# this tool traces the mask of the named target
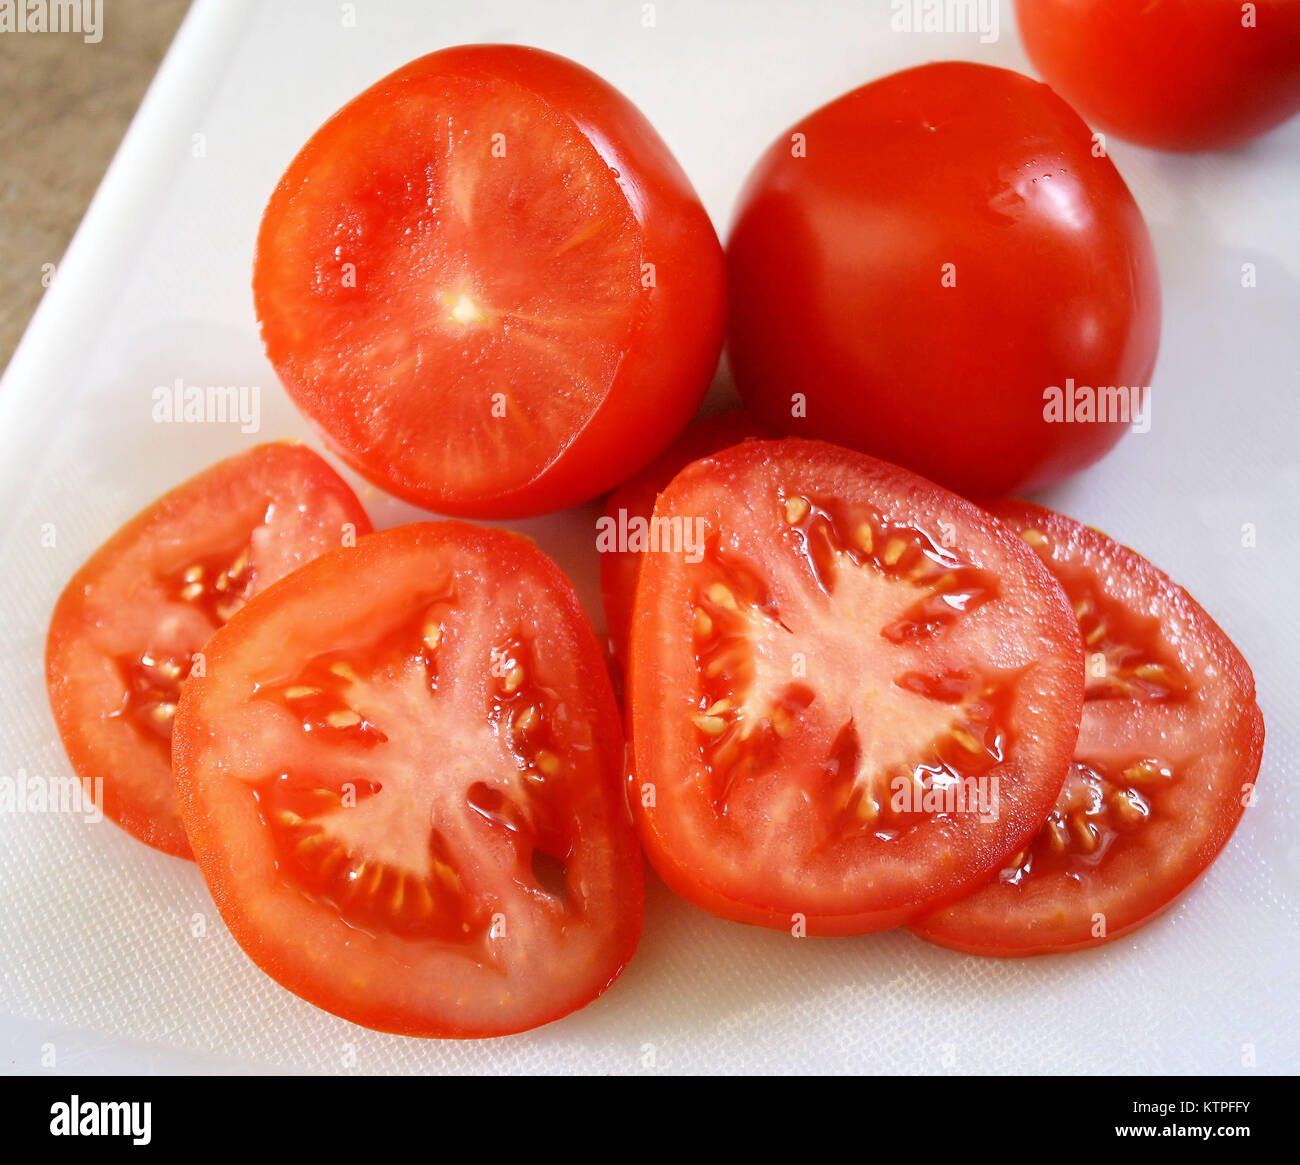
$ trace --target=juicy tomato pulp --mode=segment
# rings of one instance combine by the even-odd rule
[[[968,952],[992,955],[1028,955],[1086,947],[1115,938],[1158,915],[1215,858],[1239,821],[1260,765],[1264,731],[1250,669],[1226,636],[1188,594],[1147,561],[1101,533],[1027,502],[1002,502],[991,509],[1035,549],[1069,594],[1085,644],[1086,688],[1081,729],[1069,777],[1056,804],[1035,837],[1004,864],[994,880],[965,899],[919,921],[914,928],[927,939]]]
[[[268,354],[295,402],[350,463],[381,486],[423,507],[468,516],[515,516],[562,508],[608,489],[663,449],[693,415],[715,369],[724,329],[723,255],[711,222],[674,158],[641,113],[600,78],[566,59],[524,47],[479,45],[449,49],[418,59],[361,94],[315,133],[285,174],[264,213],[253,285]]]
[[[1144,145],[1171,150],[1207,150],[1233,147],[1276,127],[1300,111],[1300,5],[1291,0],[1199,0],[1177,3],[1152,3],[1148,0],[1016,0],[1017,22],[1028,56],[1050,85],[1095,124]]]
[[[170,758],[173,719],[182,687],[205,643],[250,597],[320,553],[370,531],[370,522],[351,490],[325,462],[305,446],[283,443],[259,446],[221,462],[173,490],[130,521],[84,564],[61,594],[53,613],[46,646],[47,688],[59,732],[76,774],[92,788],[102,779],[101,807],[106,815],[141,840],[177,857],[192,856],[179,814]]]
[[[473,1037],[521,1031],[566,1014],[598,996],[621,972],[639,941],[642,894],[641,860],[620,785],[624,739],[595,636],[569,584],[551,562],[517,536],[454,522],[386,530],[307,566],[248,606],[208,644],[206,674],[187,683],[177,721],[174,755],[182,809],[200,866],[231,932],[254,960],[287,988],[323,1008],[368,1027],[411,1035]]]
[[[1065,596],[1030,550],[1001,524],[963,499],[894,466],[819,442],[748,442],[689,465],[658,497],[654,519],[700,523],[706,548],[696,563],[681,553],[648,553],[642,564],[631,644],[631,709],[634,749],[630,793],[648,855],[665,881],[684,897],[724,917],[781,928],[805,926],[808,933],[860,933],[897,924],[982,882],[1033,837],[1061,788],[1075,743],[1082,697],[1082,646]]]
[[[748,179],[728,246],[730,301],[729,353],[740,395],[777,433],[836,441],[905,466],[964,494],[994,496],[1048,483],[1096,461],[1122,437],[1149,384],[1159,343],[1160,299],[1154,251],[1140,211],[1109,158],[1095,156],[1088,126],[1046,86],[1007,70],[951,61],[907,70],[855,90],[806,117],[775,142]]]
[[[611,646],[617,661],[625,665],[634,606],[637,576],[644,548],[648,545],[649,525],[658,493],[688,464],[706,455],[761,435],[762,430],[757,421],[745,411],[735,410],[702,420],[688,428],[681,438],[643,471],[620,486],[607,500],[603,516],[608,535],[627,531],[626,545],[605,546],[598,538],[598,548],[601,553],[601,587]]]

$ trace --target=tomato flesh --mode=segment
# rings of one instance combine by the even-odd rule
[[[747,442],[690,465],[659,495],[654,518],[698,517],[709,533],[698,563],[676,553],[648,553],[642,563],[631,648],[632,796],[646,850],[660,875],[683,896],[724,917],[781,928],[805,925],[808,933],[857,933],[889,927],[982,881],[1034,833],[1060,790],[1074,742],[1082,694],[1080,644],[1065,598],[1035,558],[974,505],[894,466],[826,444],[793,440]]]
[[[658,494],[682,468],[693,461],[724,448],[760,436],[763,431],[757,420],[742,410],[733,410],[697,422],[685,431],[679,440],[642,471],[622,484],[607,499],[603,516],[613,530],[624,528],[631,531],[635,524],[650,521]],[[640,549],[603,548],[598,544],[601,551],[601,587],[611,646],[616,659],[622,664],[626,663],[630,628],[634,610],[636,581],[642,554]]]
[[[175,758],[183,811],[199,864],[236,939],[269,974],[315,1004],[367,1026],[411,1035],[474,1037],[524,1030],[577,1009],[605,990],[630,958],[640,935],[641,862],[620,787],[623,746],[617,712],[593,633],[567,581],[539,551],[506,532],[440,522],[387,530],[316,562],[247,606],[209,646],[207,674],[188,683],[177,720]]]
[[[544,512],[592,496],[654,454],[686,422],[709,382],[721,343],[722,259],[716,237],[688,182],[644,118],[615,91],[581,67],[545,52],[510,46],[463,46],[424,57],[374,85],[331,119],[296,157],[269,203],[259,236],[254,288],[268,353],[291,396],[350,463],[388,490],[439,512],[488,517]]]
[[[120,530],[86,562],[63,591],[53,613],[46,646],[47,687],[60,735],[77,775],[87,782],[101,781],[104,814],[143,841],[177,857],[192,856],[178,812],[170,755],[174,715],[184,682],[210,635],[257,593],[318,554],[370,530],[369,519],[350,489],[318,455],[302,445],[279,443],[259,446],[220,462],[159,499]]]
[[[914,924],[926,939],[969,952],[993,955],[1031,955],[1091,946],[1123,935],[1159,914],[1216,856],[1239,821],[1259,767],[1264,733],[1250,670],[1222,631],[1185,592],[1144,559],[1100,533],[1053,512],[1026,503],[999,502],[991,510],[1025,538],[1061,582],[1075,610],[1086,653],[1086,687],[1081,729],[1069,775],[1057,802],[1031,843],[1012,856],[990,883],[964,899]]]

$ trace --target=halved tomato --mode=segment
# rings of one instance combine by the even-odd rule
[[[665,881],[686,898],[724,917],[811,934],[859,933],[893,926],[984,881],[1035,834],[1061,788],[1075,743],[1082,697],[1082,645],[1064,594],[1033,553],[1001,524],[967,501],[898,467],[818,441],[753,441],[694,462],[660,494],[653,518],[680,521],[703,544],[703,554],[649,553],[642,562],[631,642],[631,711],[634,748],[630,793],[648,855]]]
[[[370,522],[352,491],[324,460],[304,445],[284,442],[258,446],[220,462],[169,492],[134,518],[93,554],[67,585],[54,608],[46,644],[47,688],[57,727],[75,772],[93,788],[101,781],[104,814],[144,842],[180,858],[192,856],[179,815],[170,759],[173,719],[182,685],[211,634],[252,596],[322,552],[370,532]]]
[[[613,491],[606,502],[596,546],[601,556],[601,589],[611,646],[617,662],[625,664],[634,603],[636,580],[658,493],[687,465],[701,457],[761,435],[763,430],[757,420],[744,410],[733,410],[700,421],[689,427],[675,443],[646,468]]]
[[[187,683],[177,721],[174,752],[182,809],[196,855],[222,916],[245,951],[281,984],[322,1008],[375,1029],[419,1036],[475,1037],[514,1033],[560,1017],[594,999],[616,978],[635,951],[641,924],[642,866],[620,783],[624,738],[597,641],[571,587],[552,562],[517,535],[455,523],[430,523],[389,529],[311,563],[247,607],[208,644],[206,674]]]
[[[1004,501],[990,508],[1035,549],[1069,594],[1085,644],[1087,682],[1081,729],[1070,773],[1057,803],[1034,838],[1003,865],[993,881],[964,899],[915,923],[915,931],[931,941],[971,953],[1006,956],[1050,953],[1095,945],[1129,932],[1159,914],[1214,860],[1235,828],[1252,794],[1261,759],[1264,730],[1250,669],[1228,638],[1191,596],[1148,561],[1102,533],[1051,511],[1024,502]]]
[[[615,88],[569,59],[514,45],[464,45],[424,56],[376,83],[331,118],[293,160],[266,208],[258,240],[253,290],[268,354],[291,397],[346,460],[380,486],[420,506],[461,516],[508,517],[556,510],[606,491],[661,451],[693,416],[717,366],[724,326],[724,260],[713,226],[685,174],[646,118]]]

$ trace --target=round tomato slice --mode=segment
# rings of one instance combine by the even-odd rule
[[[551,561],[518,536],[456,522],[389,529],[315,561],[251,603],[209,643],[206,674],[187,683],[177,721],[174,753],[182,809],[200,867],[227,924],[245,951],[283,986],[322,1008],[371,1028],[417,1036],[478,1037],[517,1032],[563,1016],[595,998],[615,980],[634,952],[641,926],[642,866],[620,782],[624,747],[619,719],[597,641],[571,587]]]
[[[1081,727],[1071,771],[1056,805],[1030,843],[1016,852],[989,883],[960,901],[915,923],[916,932],[936,943],[977,954],[1009,956],[1041,954],[1093,946],[1133,930],[1161,912],[1215,859],[1237,824],[1251,795],[1261,759],[1264,731],[1250,668],[1211,617],[1182,589],[1148,561],[1103,534],[1056,513],[1027,503],[1005,500],[990,508],[1036,550],[1070,597],[1085,644],[1086,690]]]
[[[173,719],[182,686],[213,631],[255,594],[314,557],[370,531],[370,521],[351,490],[327,463],[305,446],[284,442],[258,446],[220,462],[166,494],[123,527],[85,563],[62,592],[53,612],[46,645],[47,688],[57,727],[75,772],[93,790],[104,814],[144,842],[179,858],[192,856],[179,814],[170,758]]]
[[[267,206],[258,241],[253,291],[268,353],[290,395],[344,458],[377,484],[420,506],[464,516],[505,517],[556,510],[606,491],[663,449],[692,417],[715,371],[724,327],[724,263],[716,232],[684,173],[643,115],[605,81],[571,61],[533,48],[470,44],[425,56],[378,82],[329,120],[294,159]]]
[[[900,468],[829,444],[793,440],[748,442],[691,464],[659,495],[654,520],[683,519],[701,536],[704,554],[648,553],[642,562],[631,645],[631,708],[634,749],[630,793],[648,854],[664,880],[682,896],[726,918],[817,934],[859,933],[893,926],[984,881],[1033,836],[1061,789],[1075,742],[1082,698],[1082,645],[1064,594],[1025,544],[973,504]]]
[[[757,420],[744,410],[734,410],[694,423],[666,452],[611,494],[607,500],[596,544],[601,556],[601,590],[611,646],[618,663],[626,662],[638,570],[644,549],[648,544],[649,524],[658,494],[682,468],[703,456],[762,435],[763,431]]]

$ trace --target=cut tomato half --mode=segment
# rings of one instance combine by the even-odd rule
[[[620,722],[597,642],[569,583],[545,556],[517,536],[453,522],[389,529],[314,562],[250,604],[208,644],[206,674],[187,683],[177,721],[174,755],[182,809],[199,864],[227,925],[246,952],[282,985],[316,1005],[371,1028],[417,1036],[480,1037],[520,1031],[559,1017],[593,1000],[616,978],[635,951],[641,925],[642,863],[620,785],[623,747]]]
[[[648,553],[642,562],[631,642],[631,708],[634,751],[630,791],[646,850],[664,880],[687,899],[724,917],[812,934],[859,933],[896,925],[983,882],[1036,833],[1062,786],[1075,743],[1082,697],[1082,645],[1064,594],[1027,545],[973,504],[900,468],[819,441],[748,442],[692,463],[658,497],[655,520],[681,520],[703,536],[703,554]]]
[[[370,532],[370,522],[352,491],[327,463],[305,446],[283,442],[258,446],[220,462],[160,498],[121,529],[85,563],[62,592],[52,615],[46,646],[47,689],[58,730],[75,772],[92,789],[100,788],[102,812],[142,841],[177,857],[192,856],[179,815],[170,759],[173,720],[181,688],[211,634],[252,596],[322,552]]]
[[[547,512],[600,494],[661,451],[693,415],[715,371],[724,327],[724,262],[716,234],[690,183],[655,130],[629,101],[595,74],[561,57],[519,45],[467,45],[432,53],[377,82],[331,118],[296,156],[268,203],[258,240],[253,292],[268,354],[291,397],[347,461],[379,485],[420,506],[461,516],[502,517]]]
[[[650,465],[616,489],[606,501],[601,536],[596,543],[601,553],[601,589],[611,647],[618,663],[625,664],[634,603],[637,576],[644,547],[649,545],[649,523],[658,494],[683,467],[699,458],[763,434],[762,426],[745,410],[734,410],[697,422]]]
[[[1214,860],[1235,828],[1252,793],[1261,760],[1264,730],[1250,669],[1224,633],[1188,593],[1142,557],[1099,532],[1049,510],[1023,502],[1004,501],[989,507],[1037,552],[1068,593],[1086,646],[1086,692],[1081,729],[1069,777],[1054,808],[1029,844],[1018,850],[985,887],[916,923],[915,931],[933,942],[980,955],[1031,955],[1088,947],[1123,935],[1158,915]]]

